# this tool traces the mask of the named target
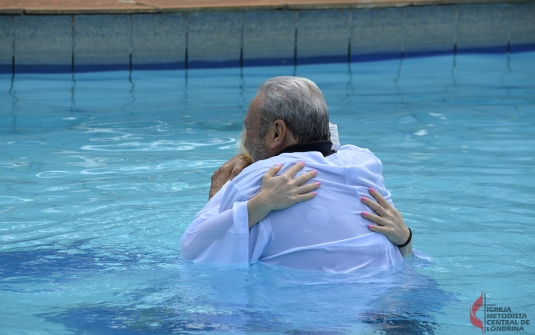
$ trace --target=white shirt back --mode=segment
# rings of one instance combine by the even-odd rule
[[[371,222],[361,217],[361,211],[374,212],[360,201],[360,197],[369,195],[368,189],[372,187],[391,203],[390,194],[385,188],[381,162],[368,150],[349,145],[340,146],[337,153],[324,157],[319,151],[287,153],[257,162],[246,169],[212,198],[198,215],[180,240],[183,258],[200,262],[238,264],[260,262],[306,270],[324,271],[332,273],[344,273],[359,269],[385,270],[402,259],[399,250],[383,235],[369,231],[367,227]],[[272,212],[249,231],[247,219],[247,202],[260,188],[262,175],[274,164],[284,164],[280,173],[299,161],[305,161],[305,167],[301,172],[317,170],[318,174],[311,182],[322,182],[315,198],[295,205],[286,209]]]

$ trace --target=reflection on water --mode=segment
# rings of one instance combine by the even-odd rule
[[[469,324],[468,308],[483,290],[499,304],[530,312],[534,260],[525,250],[533,250],[535,175],[533,148],[535,144],[535,65],[533,53],[445,56],[364,63],[311,65],[290,67],[194,70],[185,71],[146,71],[48,75],[0,76],[0,305],[10,309],[2,317],[2,332],[23,335],[37,330],[43,334],[232,333],[278,334],[463,334],[477,330]],[[256,264],[247,269],[218,268],[181,262],[178,247],[179,237],[206,200],[212,172],[234,154],[246,107],[261,82],[274,75],[290,75],[294,72],[314,80],[324,92],[333,122],[338,124],[341,142],[369,148],[383,161],[386,183],[415,236],[415,247],[433,256],[433,264],[421,258],[381,276],[367,277],[361,273],[339,276],[304,273]]]

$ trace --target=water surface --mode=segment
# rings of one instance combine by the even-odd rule
[[[0,76],[0,304],[2,312],[0,327],[2,334],[199,334],[203,333],[266,334],[476,334],[481,331],[470,324],[469,308],[484,290],[488,301],[534,318],[535,238],[535,52],[491,55],[453,55],[362,63],[259,68],[239,68],[179,71],[149,71]],[[331,112],[331,121],[338,124],[341,142],[369,148],[383,161],[386,183],[398,208],[414,233],[414,247],[432,256],[432,262],[420,259],[378,277],[316,275],[257,265],[244,269],[199,266],[181,261],[178,245],[179,237],[206,201],[212,172],[234,154],[246,109],[260,83],[275,75],[295,75],[310,78],[322,89]],[[527,326],[524,333],[535,332],[535,326]]]

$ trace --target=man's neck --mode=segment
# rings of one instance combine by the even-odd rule
[[[295,144],[287,146],[278,153],[277,156],[283,153],[302,152],[318,151],[325,157],[326,157],[336,152],[335,150],[332,150],[332,141],[319,141],[315,142],[312,142],[300,144]]]

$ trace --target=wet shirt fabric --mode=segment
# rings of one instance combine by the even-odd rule
[[[257,262],[306,270],[322,271],[332,273],[346,273],[357,269],[378,270],[387,269],[403,259],[399,251],[384,235],[372,232],[366,227],[371,222],[361,217],[360,212],[372,210],[359,201],[361,196],[369,196],[368,189],[372,187],[391,203],[390,194],[385,188],[381,161],[368,150],[350,145],[343,145],[335,153],[325,156],[317,151],[284,153],[255,163],[245,169],[233,180],[227,183],[205,206],[196,216],[181,238],[180,247],[183,259],[201,263],[212,263],[246,265]],[[322,182],[316,197],[283,210],[273,211],[249,231],[247,203],[260,189],[262,178],[269,168],[277,164],[284,164],[280,174],[296,163],[304,161],[306,166],[297,174],[316,169],[319,174],[309,182]]]

